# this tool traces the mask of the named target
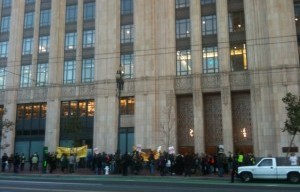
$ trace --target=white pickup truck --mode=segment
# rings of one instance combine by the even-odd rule
[[[275,158],[262,158],[256,165],[250,166],[242,166],[238,167],[238,175],[243,182],[249,182],[253,180],[251,179],[283,179],[281,180],[287,179],[289,182],[294,183],[299,183],[300,179],[300,166],[293,166],[283,165],[286,160],[285,161],[281,159],[281,162],[279,159]]]

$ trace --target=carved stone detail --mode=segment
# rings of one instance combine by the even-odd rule
[[[223,144],[223,139],[222,118],[221,95],[217,94],[208,94],[204,96],[204,114],[205,134],[205,145],[208,147],[217,146]]]
[[[79,91],[79,95],[82,96],[93,96],[95,93],[95,86],[93,83],[92,85],[88,85],[80,86]]]
[[[76,95],[76,87],[74,86],[70,86],[68,87],[62,87],[62,89],[61,93],[63,97],[77,96]]]
[[[233,127],[233,136],[235,147],[249,145],[253,145],[252,134],[251,113],[251,98],[250,93],[236,93],[232,94],[232,107]]]
[[[202,78],[202,85],[203,89],[208,88],[219,88],[221,83],[219,82],[221,82],[220,79],[220,75],[218,74],[211,74],[209,75],[203,75]]]
[[[250,85],[250,76],[248,72],[241,72],[239,73],[231,73],[230,76],[230,83],[231,87],[246,87],[244,86],[249,87]]]
[[[178,147],[192,146],[193,148],[194,144],[194,138],[193,134],[194,128],[194,122],[193,103],[193,98],[191,97],[185,96],[187,97],[179,97],[177,100],[178,106],[177,111],[178,109],[177,119],[178,123],[177,132],[178,143]]]
[[[34,90],[33,99],[41,99],[46,100],[47,98],[48,89],[46,88],[37,88]]]
[[[18,95],[17,97],[18,101],[30,100],[31,96],[31,89],[19,89],[18,91]]]
[[[193,85],[192,77],[178,77],[177,79],[176,77],[175,86],[177,90],[179,89],[190,90],[191,90]]]

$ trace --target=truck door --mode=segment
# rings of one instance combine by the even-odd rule
[[[253,173],[254,178],[269,179],[276,178],[276,171],[275,162],[273,162],[273,159],[265,159],[259,163],[255,169],[255,171]]]

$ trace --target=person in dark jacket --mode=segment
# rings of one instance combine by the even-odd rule
[[[8,163],[8,157],[6,153],[4,153],[4,155],[2,157],[2,172],[5,172],[5,169]]]
[[[234,155],[232,159],[231,175],[231,183],[234,183],[234,179],[237,173],[238,169],[238,159],[237,155]]]

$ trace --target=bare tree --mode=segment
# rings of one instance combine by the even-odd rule
[[[3,153],[7,153],[7,149],[9,148],[11,144],[10,144],[11,142],[8,137],[10,134],[14,134],[14,125],[16,124],[8,119],[1,120],[3,119],[1,117],[0,121],[1,131],[2,135],[1,148],[3,151]],[[4,109],[4,114],[1,114],[2,117],[6,112],[6,109]]]
[[[172,106],[167,106],[163,109],[163,113],[162,118],[160,124],[160,133],[162,134],[161,137],[161,142],[165,147],[167,151],[168,148],[171,144],[171,142],[173,134],[172,135],[175,126],[175,122],[174,111]]]

